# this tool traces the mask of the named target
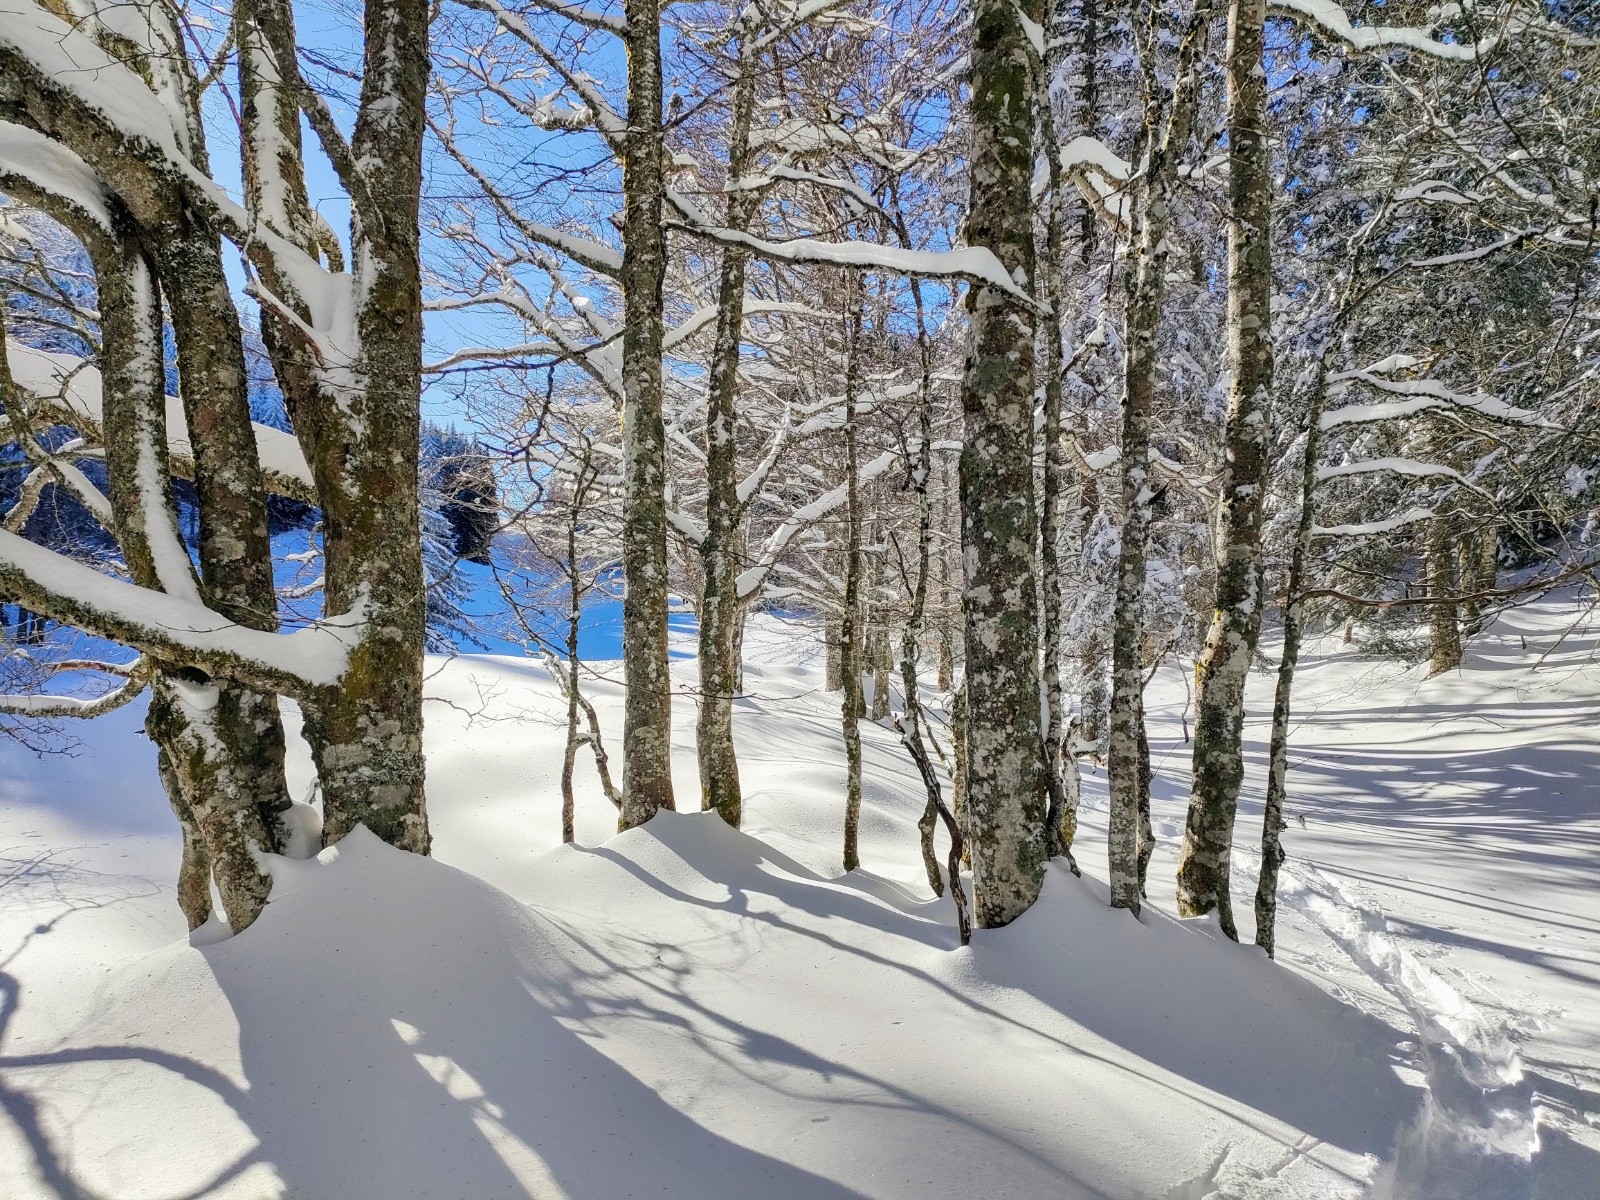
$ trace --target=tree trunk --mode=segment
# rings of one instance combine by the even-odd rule
[[[700,704],[696,732],[703,807],[718,813],[733,827],[739,827],[742,817],[740,780],[732,726],[732,702],[740,687],[738,632],[740,609],[737,585],[738,538],[743,509],[738,497],[736,411],[748,253],[732,245],[723,247],[718,310],[706,405],[706,525],[701,547],[705,586],[699,625]],[[738,74],[734,84],[728,172],[729,183],[744,178],[750,157],[750,130],[754,114],[756,54],[750,28],[741,25]],[[729,187],[728,227],[744,232],[759,202],[759,191]]]
[[[1057,42],[1052,30],[1046,34],[1036,98],[1041,142],[1050,184],[1045,217],[1046,248],[1039,270],[1040,296],[1047,310],[1042,333],[1043,406],[1040,432],[1042,468],[1039,524],[1042,686],[1044,703],[1043,758],[1047,794],[1060,797],[1063,710],[1060,551],[1060,514],[1065,466],[1061,424],[1063,391],[1063,309],[1062,264],[1064,256],[1063,219],[1067,193],[1049,83],[1057,75]]]
[[[1291,718],[1292,690],[1302,641],[1303,593],[1314,524],[1317,474],[1322,442],[1321,420],[1326,398],[1326,383],[1335,350],[1331,340],[1318,362],[1307,414],[1307,428],[1302,462],[1300,508],[1285,586],[1283,613],[1283,642],[1276,682],[1269,744],[1267,786],[1264,805],[1260,871],[1254,903],[1256,927],[1255,943],[1271,957],[1275,956],[1275,926],[1279,873],[1285,857],[1280,835],[1286,827],[1285,812],[1289,724]]]
[[[177,884],[177,901],[191,932],[209,920],[213,910],[211,894],[211,865],[205,841],[188,803],[182,782],[177,776],[167,749],[158,739],[147,718],[146,732],[157,746],[158,773],[182,833],[182,854]]]
[[[665,435],[662,409],[663,291],[666,251],[662,214],[664,183],[662,112],[661,11],[659,0],[626,0],[624,7],[628,61],[627,99],[628,130],[623,158],[624,251],[620,280],[624,295],[622,362],[624,395],[623,474],[623,648],[626,683],[623,758],[623,808],[618,828],[627,829],[647,822],[658,810],[674,808],[671,768],[671,686],[667,634],[668,606]]]
[[[1431,598],[1453,597],[1462,590],[1456,574],[1454,524],[1448,517],[1440,516],[1430,521],[1425,549],[1426,591]],[[1441,602],[1437,599],[1427,607],[1430,639],[1429,676],[1436,676],[1460,667],[1462,651],[1457,604],[1452,601]]]
[[[1148,824],[1148,797],[1142,783],[1145,582],[1148,536],[1157,489],[1150,475],[1150,419],[1156,391],[1158,336],[1165,289],[1173,191],[1179,158],[1188,147],[1198,95],[1200,60],[1210,22],[1210,0],[1197,0],[1180,51],[1176,78],[1169,93],[1157,74],[1154,8],[1141,41],[1144,111],[1141,139],[1147,163],[1132,206],[1133,236],[1132,264],[1125,271],[1124,403],[1121,450],[1122,524],[1113,637],[1108,768],[1109,807],[1108,845],[1111,906],[1139,913],[1143,886],[1141,827]]]
[[[961,389],[965,432],[960,461],[966,621],[967,762],[966,786],[977,923],[986,928],[1004,926],[1025,911],[1038,896],[1045,868],[1045,791],[1041,760],[1036,512],[1033,467],[1034,316],[1030,304],[990,284],[973,284],[967,294],[970,347]],[[1042,4],[1034,0],[1020,7],[1011,0],[975,0],[971,58],[970,145],[971,185],[966,241],[993,253],[1020,288],[1031,288],[1035,267],[1030,190],[1033,167],[1034,90],[1023,18],[1042,25]]]
[[[418,231],[422,139],[428,70],[428,7],[424,0],[367,0],[364,9],[364,60],[357,118],[341,173],[352,199],[354,331],[335,329],[351,359],[331,366],[271,304],[263,308],[263,332],[317,490],[324,517],[325,603],[329,614],[359,610],[366,621],[340,684],[318,690],[302,702],[306,730],[324,802],[324,841],[331,845],[359,823],[399,848],[425,854],[429,847],[422,748],[422,680],[426,614],[418,491],[422,321]],[[247,92],[246,179],[264,221],[309,253],[323,249],[334,268],[337,248],[308,229],[297,115],[289,109],[287,80],[297,80],[292,9],[287,4],[257,0],[251,9],[261,36],[240,38],[241,88]],[[286,273],[270,250],[257,246],[251,255],[273,295],[306,322],[313,298],[300,291],[300,272]]]
[[[956,905],[959,936],[963,945],[970,942],[970,919],[960,875],[963,840],[954,812],[943,802],[939,781],[921,734],[923,715],[920,700],[919,657],[929,578],[933,515],[930,485],[932,462],[932,347],[927,333],[921,286],[915,279],[910,283],[916,308],[919,350],[918,439],[911,475],[917,502],[917,558],[912,580],[909,614],[901,638],[900,670],[905,694],[902,738],[924,782],[928,802],[918,823],[920,848],[927,878],[935,895],[943,895],[944,885],[934,848],[935,820],[943,820],[952,843],[948,860],[949,884]]]
[[[938,649],[937,688],[941,694],[950,694],[954,689],[956,653],[954,644],[960,630],[959,590],[951,585],[950,554],[942,542],[936,560],[937,580],[941,614],[938,632]],[[940,473],[942,480],[940,510],[940,529],[948,529],[954,524],[955,516],[948,466],[942,466]]]
[[[1178,873],[1179,915],[1198,916],[1217,910],[1224,934],[1236,938],[1229,887],[1232,838],[1243,771],[1242,740],[1245,681],[1259,636],[1262,610],[1261,506],[1266,477],[1266,438],[1273,365],[1270,304],[1272,283],[1270,150],[1267,138],[1266,78],[1263,60],[1266,0],[1231,0],[1227,58],[1229,159],[1228,358],[1231,379],[1220,494],[1223,511],[1219,542],[1216,605],[1197,673],[1198,691],[1191,794]]]
[[[1151,816],[1151,789],[1153,780],[1147,731],[1144,720],[1142,696],[1138,717],[1137,750],[1138,755],[1137,772],[1138,793],[1137,798],[1137,888],[1141,899],[1146,898],[1146,884],[1148,867],[1155,845]]]
[[[825,691],[837,691],[842,689],[843,683],[841,652],[841,634],[842,624],[839,618],[830,617],[825,620],[824,627],[825,653]]]
[[[881,624],[882,618],[880,614],[878,632],[875,637],[872,658],[874,668],[873,681],[873,694],[868,718],[874,721],[882,721],[889,717],[892,706],[892,693],[891,674],[893,667],[893,659],[888,637],[888,631]]]
[[[848,320],[844,390],[844,428],[846,459],[846,518],[847,522],[844,603],[840,624],[841,718],[847,769],[843,861],[846,872],[859,867],[859,826],[862,795],[860,734],[858,724],[862,716],[860,615],[861,611],[860,587],[862,570],[862,521],[858,477],[858,452],[855,420],[864,301],[858,283],[852,280],[853,302]]]

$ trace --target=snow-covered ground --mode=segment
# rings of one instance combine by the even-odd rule
[[[1177,673],[1151,688],[1158,850],[1145,923],[1104,908],[1103,776],[1088,777],[1078,880],[1053,867],[1041,902],[1016,924],[957,949],[949,900],[930,900],[915,846],[920,787],[892,732],[868,726],[861,872],[839,875],[843,771],[835,697],[822,692],[813,629],[764,619],[751,631],[749,689],[736,718],[748,809],[742,834],[706,814],[669,815],[623,836],[583,759],[576,848],[559,843],[560,702],[540,665],[475,656],[440,663],[429,685],[429,790],[437,859],[407,857],[358,833],[316,861],[277,863],[273,904],[240,938],[191,946],[171,895],[177,839],[134,711],[96,722],[76,758],[38,761],[9,746],[0,759],[0,1196],[487,1200],[492,1197],[1114,1197],[1132,1200],[1345,1196],[1591,1200],[1600,1190],[1600,641],[1569,595],[1506,616],[1473,645],[1463,671],[1432,681],[1329,640],[1305,664],[1292,757],[1289,864],[1278,963],[1168,915],[1186,764]],[[1241,816],[1235,895],[1247,930],[1259,812],[1256,777]],[[694,806],[693,700],[680,699],[676,767],[680,804]],[[602,678],[590,688],[619,752],[620,689]],[[1257,769],[1266,729],[1251,725]],[[1264,710],[1271,678],[1254,680]]]

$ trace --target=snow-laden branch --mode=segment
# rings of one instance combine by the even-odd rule
[[[1269,8],[1279,15],[1288,15],[1306,21],[1325,36],[1358,52],[1398,49],[1410,50],[1436,58],[1457,61],[1473,61],[1495,48],[1501,40],[1501,34],[1491,34],[1475,43],[1439,41],[1427,28],[1388,26],[1354,25],[1337,0],[1269,0]],[[1461,5],[1447,4],[1436,10],[1440,22],[1460,13]]]
[[[81,562],[0,529],[0,585],[29,608],[93,634],[134,646],[144,651],[190,663],[214,675],[237,678],[263,688],[303,696],[313,690],[338,685],[347,667],[349,654],[366,630],[365,601],[346,612],[285,635],[237,625],[203,604],[112,578]]]
[[[765,260],[800,265],[837,266],[852,270],[931,278],[957,278],[992,287],[1032,306],[1033,300],[1025,288],[1014,281],[991,251],[982,247],[966,247],[948,251],[911,250],[862,241],[835,242],[813,238],[800,238],[776,242],[728,228],[685,221],[672,223],[677,227],[720,244],[738,246]]]
[[[1406,398],[1397,402],[1347,405],[1325,413],[1320,422],[1320,428],[1327,430],[1346,425],[1376,422],[1407,417],[1426,411],[1465,410],[1497,421],[1547,429],[1559,428],[1534,412],[1514,406],[1488,394],[1455,392],[1436,380],[1395,380],[1386,377],[1386,372],[1418,364],[1407,356],[1395,356],[1369,368],[1352,370],[1329,376],[1329,384],[1361,383],[1375,390]]]
[[[110,234],[114,229],[109,200],[101,180],[83,159],[58,142],[23,126],[0,121],[0,175],[14,174],[41,190],[68,202]]]
[[[56,418],[98,440],[103,427],[101,374],[96,367],[75,356],[39,350],[8,338],[5,347],[13,382],[35,404]],[[301,448],[294,435],[253,422],[253,430],[267,486],[276,493],[316,504],[315,488]],[[179,474],[192,474],[193,455],[182,401],[169,395],[165,408],[169,453]]]
[[[1368,522],[1333,526],[1313,526],[1311,532],[1314,537],[1354,537],[1374,535],[1393,531],[1421,521],[1431,519],[1436,515],[1432,509],[1414,507],[1395,517]]]
[[[47,694],[0,695],[0,714],[40,720],[62,718],[88,719],[99,716],[126,705],[143,693],[148,681],[149,669],[143,658],[131,664],[74,663],[70,665],[78,669],[108,670],[123,677],[124,681],[113,689],[97,697],[85,698]],[[70,664],[53,664],[54,673],[59,673]]]
[[[1398,457],[1384,457],[1376,459],[1360,460],[1345,463],[1318,466],[1317,479],[1321,481],[1342,477],[1378,473],[1389,473],[1416,478],[1447,478],[1463,484],[1467,482],[1460,472],[1442,464],[1426,463]]]
[[[769,537],[754,565],[739,575],[737,581],[737,595],[743,602],[757,592],[794,536],[843,505],[848,497],[848,484],[841,484],[790,515]],[[889,450],[859,468],[856,482],[861,486],[886,472],[900,457],[899,450]]]

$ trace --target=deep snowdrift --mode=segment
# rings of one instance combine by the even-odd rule
[[[948,900],[929,901],[915,852],[916,778],[890,732],[866,726],[865,871],[837,876],[841,770],[835,697],[820,692],[806,630],[752,629],[750,691],[737,716],[748,801],[746,834],[706,814],[669,815],[621,837],[585,763],[577,847],[555,847],[560,702],[538,666],[469,657],[441,666],[428,736],[437,860],[402,855],[359,833],[313,862],[277,861],[273,903],[240,938],[191,946],[170,898],[175,838],[133,713],[95,724],[79,758],[40,763],[0,753],[0,1197],[588,1197],[1035,1197],[1593,1200],[1596,1183],[1596,865],[1595,698],[1588,635],[1562,638],[1571,614],[1553,605],[1502,624],[1460,676],[1430,682],[1331,645],[1310,660],[1292,789],[1291,870],[1279,964],[1169,915],[1171,839],[1181,815],[1180,686],[1153,688],[1159,850],[1144,924],[1105,908],[1100,780],[1089,779],[1080,880],[1053,868],[1041,902],[1015,925],[957,949]],[[680,704],[679,801],[694,794],[690,705]],[[1254,808],[1240,821],[1240,890],[1253,881]],[[609,731],[619,714],[617,688],[598,680],[592,691]]]
[[[274,902],[247,934],[209,946],[174,945],[126,964],[105,983],[96,1012],[53,1051],[9,1058],[6,1078],[55,1097],[49,1141],[96,1150],[50,1168],[96,1195],[273,1194],[314,1197],[922,1196],[932,1187],[958,1194],[1032,1196],[1161,1195],[1202,1146],[1202,1169],[1227,1161],[1322,1196],[1367,1170],[1362,1155],[1383,1153],[1416,1098],[1385,1064],[1393,1032],[1244,949],[1157,915],[1145,929],[1107,910],[1099,888],[1056,871],[1043,901],[1015,926],[961,952],[924,902],[821,878],[708,815],[668,815],[597,850],[558,849],[536,865],[536,901],[526,906],[459,870],[392,850],[362,831],[311,862],[276,861]]]

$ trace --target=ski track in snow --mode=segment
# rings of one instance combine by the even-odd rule
[[[1387,919],[1378,910],[1351,897],[1339,883],[1307,861],[1284,865],[1280,877],[1280,903],[1305,915],[1403,1007],[1415,1023],[1428,1095],[1414,1126],[1401,1133],[1395,1160],[1384,1165],[1368,1194],[1372,1200],[1450,1200],[1470,1194],[1478,1200],[1531,1200],[1534,1161],[1539,1149],[1538,1112],[1508,1027],[1470,1004],[1444,978],[1409,954],[1391,933]]]

